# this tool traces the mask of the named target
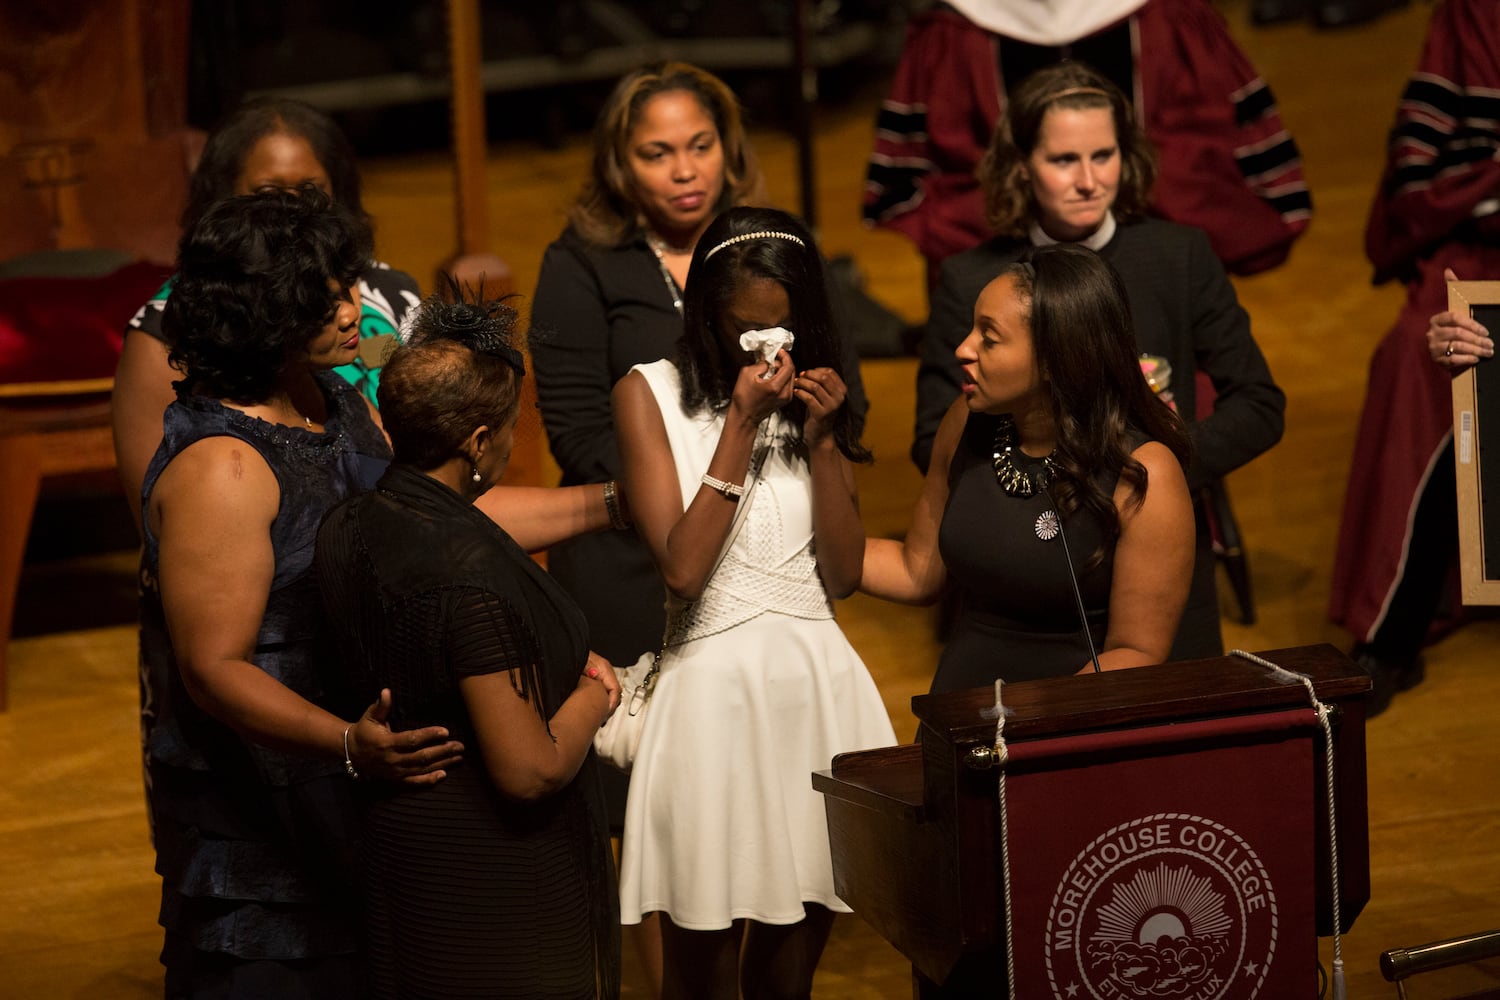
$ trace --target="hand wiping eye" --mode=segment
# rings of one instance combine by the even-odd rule
[[[759,377],[768,379],[774,376],[779,367],[776,363],[777,352],[783,348],[790,350],[794,342],[794,336],[792,332],[781,327],[775,327],[767,329],[747,331],[740,336],[739,344],[742,349],[755,354],[767,365],[767,371]]]

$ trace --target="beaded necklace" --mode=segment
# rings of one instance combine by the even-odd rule
[[[1041,461],[1041,468],[1035,471],[1020,468],[1016,465],[1013,455],[1019,448],[1016,424],[1008,413],[998,417],[992,453],[992,463],[997,482],[1006,494],[1015,497],[1031,497],[1040,489],[1045,489],[1055,474],[1057,469],[1055,448]]]
[[[675,308],[681,316],[683,312],[683,304],[677,284],[665,262],[665,253],[669,249],[679,253],[685,252],[681,248],[671,247],[653,234],[647,234],[646,239],[648,246],[656,257],[659,269]]]

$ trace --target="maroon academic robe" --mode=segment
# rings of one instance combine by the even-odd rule
[[[1435,9],[1421,59],[1404,92],[1389,143],[1387,163],[1366,230],[1366,252],[1375,267],[1376,283],[1398,278],[1407,284],[1407,302],[1371,360],[1366,398],[1358,430],[1333,571],[1330,617],[1364,642],[1370,641],[1386,616],[1405,564],[1415,510],[1429,477],[1455,475],[1446,449],[1452,429],[1451,377],[1431,361],[1424,338],[1431,315],[1447,310],[1445,267],[1464,279],[1500,279],[1500,216],[1483,203],[1500,197],[1500,163],[1494,158],[1500,146],[1500,5],[1491,0],[1448,0]]]
[[[1133,80],[1125,91],[1136,103],[1145,132],[1158,150],[1161,171],[1152,196],[1152,209],[1165,219],[1202,228],[1229,271],[1246,275],[1280,264],[1312,215],[1297,148],[1283,125],[1272,94],[1231,37],[1221,16],[1204,0],[1149,0],[1125,20]],[[863,202],[866,222],[901,232],[917,245],[934,277],[940,261],[990,238],[976,173],[1005,102],[1000,38],[943,5],[912,19],[889,95],[880,112]],[[1118,23],[1088,38],[1120,30]]]

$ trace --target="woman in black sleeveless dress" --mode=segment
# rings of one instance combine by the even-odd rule
[[[1188,448],[1179,420],[1152,393],[1140,371],[1125,293],[1115,272],[1088,248],[1062,244],[1032,249],[985,287],[975,304],[972,330],[955,352],[964,374],[963,393],[945,416],[906,540],[868,539],[861,590],[908,604],[934,601],[950,578],[960,591],[960,615],[934,678],[933,691],[1063,675],[1091,669],[1094,650],[1101,670],[1157,663],[1166,658],[1187,596],[1193,558],[1193,518],[1183,473]]]
[[[1152,185],[1160,170],[1128,98],[1102,74],[1080,62],[1068,61],[1035,72],[1014,89],[985,161],[982,181],[989,222],[997,236],[946,261],[933,296],[917,378],[916,432],[911,455],[925,474],[939,425],[960,390],[962,376],[953,352],[969,333],[977,293],[1031,246],[1063,241],[1093,249],[1121,275],[1138,349],[1151,356],[1167,390],[1187,428],[1194,454],[1185,474],[1197,508],[1194,577],[1169,659],[1181,661],[1223,654],[1211,512],[1202,497],[1220,479],[1273,446],[1282,434],[1285,401],[1252,334],[1252,325],[1204,231],[1147,215],[1148,201],[1171,183]]]

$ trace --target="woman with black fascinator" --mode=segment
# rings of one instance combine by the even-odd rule
[[[503,302],[469,301],[455,288],[457,302],[430,298],[419,307],[409,341],[387,364],[379,391],[382,416],[395,459],[373,491],[334,508],[319,530],[316,561],[326,606],[335,623],[349,682],[357,693],[393,690],[395,727],[441,724],[470,749],[440,785],[379,790],[363,798],[366,922],[374,997],[596,998],[617,996],[619,924],[611,855],[591,737],[619,703],[619,687],[608,663],[588,650],[588,628],[577,606],[475,502],[501,478],[509,460],[525,366],[516,334],[516,312]]]

